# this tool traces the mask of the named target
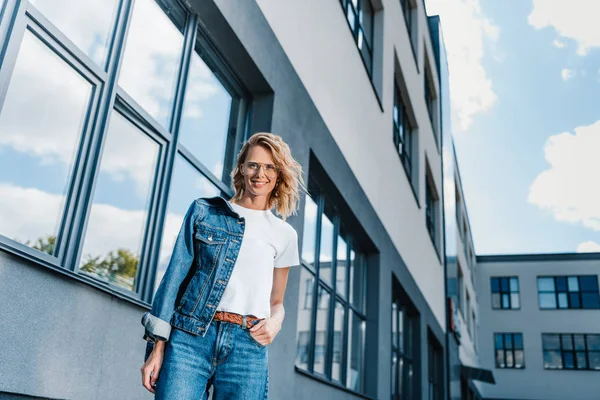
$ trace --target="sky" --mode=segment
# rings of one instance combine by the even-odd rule
[[[600,193],[596,176],[600,171],[600,157],[596,156],[600,145],[600,33],[596,17],[600,12],[600,2],[589,0],[426,0],[427,14],[440,16],[448,59],[453,134],[476,254],[566,253],[600,251]]]

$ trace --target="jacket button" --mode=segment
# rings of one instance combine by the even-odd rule
[[[212,241],[213,239],[212,235],[209,235],[208,240],[208,241]]]

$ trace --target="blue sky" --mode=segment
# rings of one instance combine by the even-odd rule
[[[600,171],[600,164],[593,149],[600,148],[600,119],[600,34],[591,15],[598,15],[600,8],[597,2],[580,0],[568,3],[549,0],[504,1],[490,0],[430,0],[427,4],[429,14],[440,14],[448,53],[453,117],[453,132],[466,201],[477,254],[532,253],[555,253],[600,250],[600,191],[595,186],[596,171]]]

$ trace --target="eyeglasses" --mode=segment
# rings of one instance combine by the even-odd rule
[[[271,164],[263,164],[255,162],[245,162],[242,167],[243,171],[246,175],[250,175],[252,176],[258,174],[261,167],[263,168],[265,175],[269,178],[273,178],[277,176],[279,170],[275,165]]]

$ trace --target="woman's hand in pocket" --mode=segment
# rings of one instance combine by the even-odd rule
[[[157,340],[154,346],[154,348],[141,368],[142,379],[142,383],[145,388],[149,391],[154,394],[155,392],[155,386],[158,379],[163,360],[165,342],[163,341]]]
[[[272,343],[274,339],[281,329],[282,324],[278,319],[266,318],[256,323],[253,327],[249,329],[250,333],[255,340],[264,346],[268,345]]]

